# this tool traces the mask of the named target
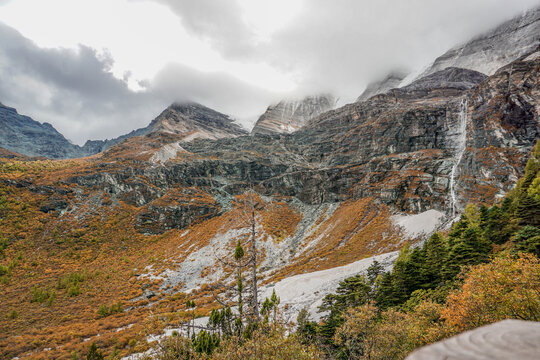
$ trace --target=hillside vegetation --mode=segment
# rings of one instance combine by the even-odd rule
[[[262,322],[253,324],[239,332],[222,330],[227,318],[234,319],[235,315],[217,311],[214,323],[211,315],[209,325],[214,331],[203,330],[190,338],[176,333],[158,346],[148,358],[168,359],[402,359],[414,349],[477,327],[509,318],[540,321],[540,162],[540,145],[537,144],[527,165],[525,173],[514,190],[499,204],[490,207],[469,205],[447,234],[435,233],[422,246],[413,248],[405,246],[391,271],[384,273],[378,264],[373,264],[365,275],[358,275],[344,280],[333,294],[326,296],[320,309],[325,314],[320,322],[310,321],[308,312],[304,310],[299,315],[295,329],[289,327],[279,315],[279,298],[275,295],[264,301],[263,310],[268,309]]]

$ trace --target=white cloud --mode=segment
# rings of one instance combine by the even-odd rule
[[[49,121],[69,137],[80,143],[85,139],[112,137],[146,124],[171,101],[181,99],[195,100],[237,117],[254,121],[270,102],[278,98],[328,90],[344,100],[354,100],[368,83],[396,68],[414,69],[426,64],[449,48],[474,36],[531,7],[539,5],[538,0],[332,0],[196,0],[30,0],[0,1],[0,21],[10,26],[2,28],[5,37],[9,32],[9,42],[0,42],[0,100],[41,121]],[[10,33],[9,27],[16,29],[23,35]],[[23,58],[23,52],[34,59]]]

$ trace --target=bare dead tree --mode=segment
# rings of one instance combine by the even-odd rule
[[[249,228],[249,237],[247,241],[249,245],[250,249],[248,263],[251,271],[250,278],[251,295],[250,302],[251,322],[256,322],[260,321],[260,316],[258,296],[257,262],[258,256],[257,252],[256,213],[258,202],[256,193],[251,186],[244,197],[238,200],[239,203],[240,221],[243,226]]]

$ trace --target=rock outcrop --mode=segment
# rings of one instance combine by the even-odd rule
[[[174,103],[165,110],[155,119],[150,124],[146,129],[146,133],[154,133],[158,132],[174,134],[182,136],[184,141],[190,141],[196,138],[211,139],[217,139],[227,137],[233,137],[247,135],[247,131],[237,124],[228,116],[196,103],[189,102],[187,103]]]
[[[337,103],[333,95],[325,94],[316,96],[308,96],[301,100],[283,100],[276,104],[269,106],[265,113],[261,115],[252,130],[252,134],[268,134],[291,133],[301,128],[310,120],[324,112],[333,109]]]

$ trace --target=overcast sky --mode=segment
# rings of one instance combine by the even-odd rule
[[[378,80],[394,69],[413,71],[426,65],[450,48],[469,39],[530,8],[540,5],[540,0],[139,0],[0,0],[0,101],[41,122],[49,122],[68,138],[80,144],[89,139],[112,138],[146,125],[173,101],[194,100],[229,115],[249,127],[270,103],[282,99],[330,91],[344,103],[353,101],[370,81]]]

